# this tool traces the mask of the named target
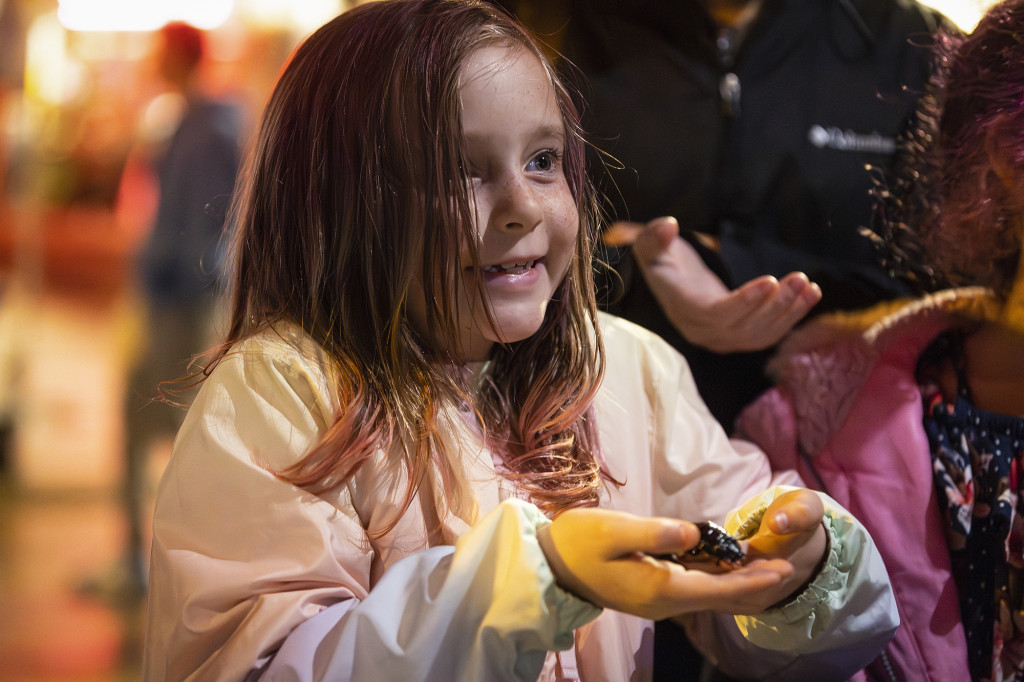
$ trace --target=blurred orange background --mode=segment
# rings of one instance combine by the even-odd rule
[[[138,349],[140,306],[131,264],[149,225],[157,190],[148,170],[132,161],[134,149],[173,126],[179,101],[156,72],[157,29],[171,20],[183,20],[207,31],[207,57],[201,71],[201,89],[242,103],[252,124],[279,70],[295,44],[318,25],[357,2],[329,0],[0,0],[0,679],[10,682],[138,680],[145,599],[119,590],[120,559],[124,553],[126,529],[120,498],[124,453],[123,397],[130,360]],[[154,447],[148,468],[151,487],[156,484],[170,445]]]

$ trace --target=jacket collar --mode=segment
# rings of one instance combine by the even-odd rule
[[[979,287],[945,290],[919,299],[890,302],[857,313],[837,313],[817,318],[794,332],[780,345],[779,352],[768,365],[768,372],[777,384],[790,398],[797,418],[799,443],[804,452],[817,453],[845,420],[871,372],[882,358],[912,374],[922,351],[944,330],[981,319],[994,303],[990,290]]]

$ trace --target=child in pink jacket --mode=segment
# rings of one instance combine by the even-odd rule
[[[924,98],[917,131],[905,144],[909,157],[904,173],[878,188],[879,239],[890,247],[890,263],[922,285],[945,284],[961,287],[867,312],[821,319],[797,331],[786,341],[771,366],[779,385],[750,406],[739,419],[739,432],[765,448],[775,467],[796,467],[808,483],[832,494],[867,526],[882,552],[899,606],[902,626],[883,654],[862,674],[880,680],[1009,680],[1024,677],[1024,524],[1021,519],[1024,452],[1024,273],[1021,245],[1024,219],[1024,1],[1010,0],[992,8],[968,38],[945,38],[936,91]]]

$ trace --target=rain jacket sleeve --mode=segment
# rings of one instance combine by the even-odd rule
[[[533,505],[511,498],[496,508],[456,544],[418,552],[392,566],[364,599],[340,602],[298,626],[288,637],[260,679],[297,681],[330,680],[467,680],[537,680],[548,651],[572,648],[574,630],[597,616],[601,610],[559,589],[536,539],[536,530],[549,522]]]

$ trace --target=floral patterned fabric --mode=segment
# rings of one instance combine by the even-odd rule
[[[931,448],[935,486],[948,523],[947,536],[967,641],[971,674],[974,680],[1024,680],[1024,528],[1021,472],[1024,464],[1024,419],[988,412],[975,407],[963,373],[962,344],[958,334],[945,334],[935,342],[918,367],[925,410],[924,425]],[[958,394],[952,403],[947,400],[937,382],[924,377],[941,362],[953,362],[959,373]]]

